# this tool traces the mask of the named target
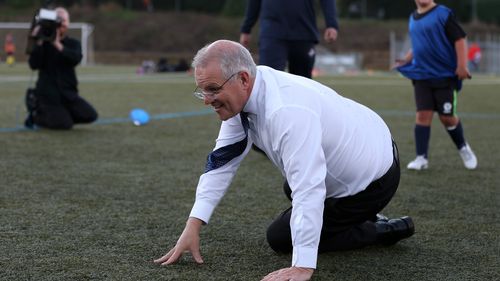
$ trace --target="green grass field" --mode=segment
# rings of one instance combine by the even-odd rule
[[[186,74],[136,76],[133,67],[102,66],[79,68],[80,93],[98,109],[101,118],[97,124],[76,127],[66,132],[44,130],[28,131],[19,127],[25,116],[23,100],[30,76],[27,66],[20,64],[12,68],[0,66],[0,280],[257,280],[273,270],[290,265],[291,256],[274,254],[265,241],[265,230],[272,219],[290,205],[281,190],[282,178],[265,157],[253,152],[244,161],[230,189],[216,211],[209,225],[203,228],[201,246],[205,264],[199,266],[186,257],[176,265],[161,267],[151,263],[174,245],[181,232],[192,205],[198,177],[203,170],[206,155],[211,150],[218,132],[219,120],[202,103],[190,94],[195,85],[192,77]],[[430,145],[430,169],[419,173],[403,169],[400,189],[384,212],[389,217],[407,215],[414,217],[416,235],[391,247],[370,247],[362,250],[321,254],[314,280],[500,280],[500,92],[500,78],[475,75],[473,80],[467,81],[460,95],[458,109],[465,129],[466,137],[478,156],[479,166],[474,172],[466,170],[446,132],[435,118]],[[399,146],[401,159],[404,165],[414,157],[413,131],[414,105],[411,85],[408,81],[393,74],[323,77],[317,78],[341,93],[374,109],[386,120]],[[137,127],[127,120],[128,112],[134,107],[145,108],[154,118],[147,126]]]

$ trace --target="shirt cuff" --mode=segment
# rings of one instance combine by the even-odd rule
[[[293,250],[292,262],[292,266],[296,267],[300,267],[311,268],[316,269],[317,259],[318,249],[316,248],[298,247],[294,247]]]
[[[207,225],[213,212],[215,208],[212,204],[198,200],[196,200],[192,208],[190,215],[190,217],[194,217],[204,221]]]

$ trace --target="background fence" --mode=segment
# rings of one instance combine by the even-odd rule
[[[500,34],[486,34],[484,35],[473,35],[468,38],[469,45],[475,43],[480,46],[482,55],[477,69],[472,69],[473,72],[489,74],[500,74]],[[401,35],[391,31],[390,36],[390,58],[389,65],[393,64],[397,58],[402,58],[411,47],[411,43],[407,34]]]

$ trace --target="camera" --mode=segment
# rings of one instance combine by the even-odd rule
[[[61,26],[61,19],[57,16],[57,12],[55,10],[51,10],[42,8],[39,11],[34,20],[35,26],[40,26],[39,30],[35,37],[44,41],[54,41],[56,37],[57,32],[57,28]]]

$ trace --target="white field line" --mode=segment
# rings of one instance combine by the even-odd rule
[[[132,73],[128,74],[78,74],[79,83],[110,83],[126,81],[128,83],[156,83],[177,84],[194,83],[194,78],[183,74],[178,75],[174,74],[162,75],[163,74],[139,75]],[[367,76],[356,78],[348,77],[344,78],[339,76],[331,78],[320,77],[319,80],[331,85],[381,86],[406,86],[410,85],[410,80],[399,78],[390,78],[384,77],[380,79],[373,79],[375,78],[366,79]],[[465,81],[464,85],[500,85],[500,77],[480,77]],[[31,79],[29,75],[2,75],[0,78],[0,83],[6,83],[27,82]]]

